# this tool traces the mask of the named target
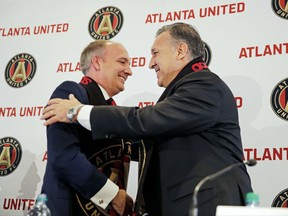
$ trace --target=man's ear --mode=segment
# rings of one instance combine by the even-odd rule
[[[95,55],[96,56],[93,56],[91,60],[91,65],[96,69],[94,70],[99,71],[101,69],[99,59],[100,61],[100,57]]]
[[[181,60],[182,59],[187,55],[188,51],[188,45],[186,43],[182,42],[180,42],[177,47],[177,60]]]

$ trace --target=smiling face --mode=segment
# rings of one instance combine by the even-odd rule
[[[152,56],[149,64],[149,68],[155,70],[157,74],[158,84],[160,87],[164,87],[166,88],[174,78],[175,78],[182,68],[181,62],[179,58],[179,51],[176,44],[173,44],[169,32],[164,32],[157,36],[152,46],[151,51]]]
[[[93,66],[96,70],[95,77],[96,82],[100,85],[106,90],[110,97],[115,95],[124,90],[124,86],[125,82],[132,73],[130,66],[130,61],[129,56],[127,51],[121,44],[115,43],[107,43],[102,56],[96,56],[92,57],[92,62]]]

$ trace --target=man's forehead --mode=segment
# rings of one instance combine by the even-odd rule
[[[119,44],[111,44],[111,45],[106,47],[106,49],[107,53],[112,54],[120,53],[119,54],[121,55],[119,56],[128,57],[128,53],[124,46],[123,46]]]
[[[168,36],[163,35],[161,35],[165,33],[163,33],[159,35],[160,36],[156,37],[153,43],[151,48],[151,52],[156,51],[154,50],[158,50],[160,49],[168,44],[169,40],[167,37]]]
[[[125,49],[121,44],[115,43],[109,43],[108,45],[107,43],[106,49],[112,50],[117,49],[121,49],[125,50]]]

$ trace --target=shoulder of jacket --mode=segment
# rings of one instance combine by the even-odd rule
[[[82,103],[83,103],[87,104],[89,100],[85,89],[78,83],[74,81],[64,81],[55,89],[51,97],[52,98],[57,98],[55,97],[66,99],[68,99],[69,95],[70,94],[74,94],[75,97]]]

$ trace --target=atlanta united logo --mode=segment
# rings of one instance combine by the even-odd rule
[[[286,78],[278,83],[273,90],[271,94],[271,99],[270,97],[271,102],[271,106],[275,114],[282,119],[288,121],[288,87],[287,89],[288,82],[288,78]]]
[[[18,166],[20,162],[22,155],[21,145],[20,144],[18,140],[12,137],[5,137],[0,139],[0,176],[5,176],[13,172]]]
[[[203,41],[204,45],[204,62],[205,62],[208,67],[211,61],[211,50],[207,43]]]
[[[33,78],[35,74],[36,70],[36,62],[34,58],[34,57],[29,54],[25,53],[20,53],[22,54],[15,55],[9,62],[6,67],[5,72],[5,79],[6,81],[11,87],[18,88],[22,87],[28,84]]]
[[[129,167],[130,162],[131,158],[131,143],[122,141],[121,143],[117,143],[110,145],[107,143],[98,143],[99,146],[103,144],[103,148],[99,151],[96,151],[88,158],[90,162],[96,166],[101,173],[102,173],[122,189],[126,189],[127,187]],[[105,210],[96,205],[90,200],[86,200],[82,197],[76,194],[76,199],[79,205],[80,211],[79,215],[96,216],[94,215],[101,216],[118,215],[113,208],[109,205]],[[93,151],[91,148],[90,150],[91,154]]]
[[[271,206],[273,207],[277,207],[288,208],[288,188],[285,189],[278,194],[274,199]]]
[[[94,13],[89,22],[89,32],[92,37],[97,40],[108,40],[112,38],[118,34],[123,24],[123,17],[122,12],[117,8],[112,6],[108,6],[100,9]]]
[[[272,0],[272,8],[276,14],[277,15],[282,18],[287,19],[288,19],[288,1],[286,0]]]

